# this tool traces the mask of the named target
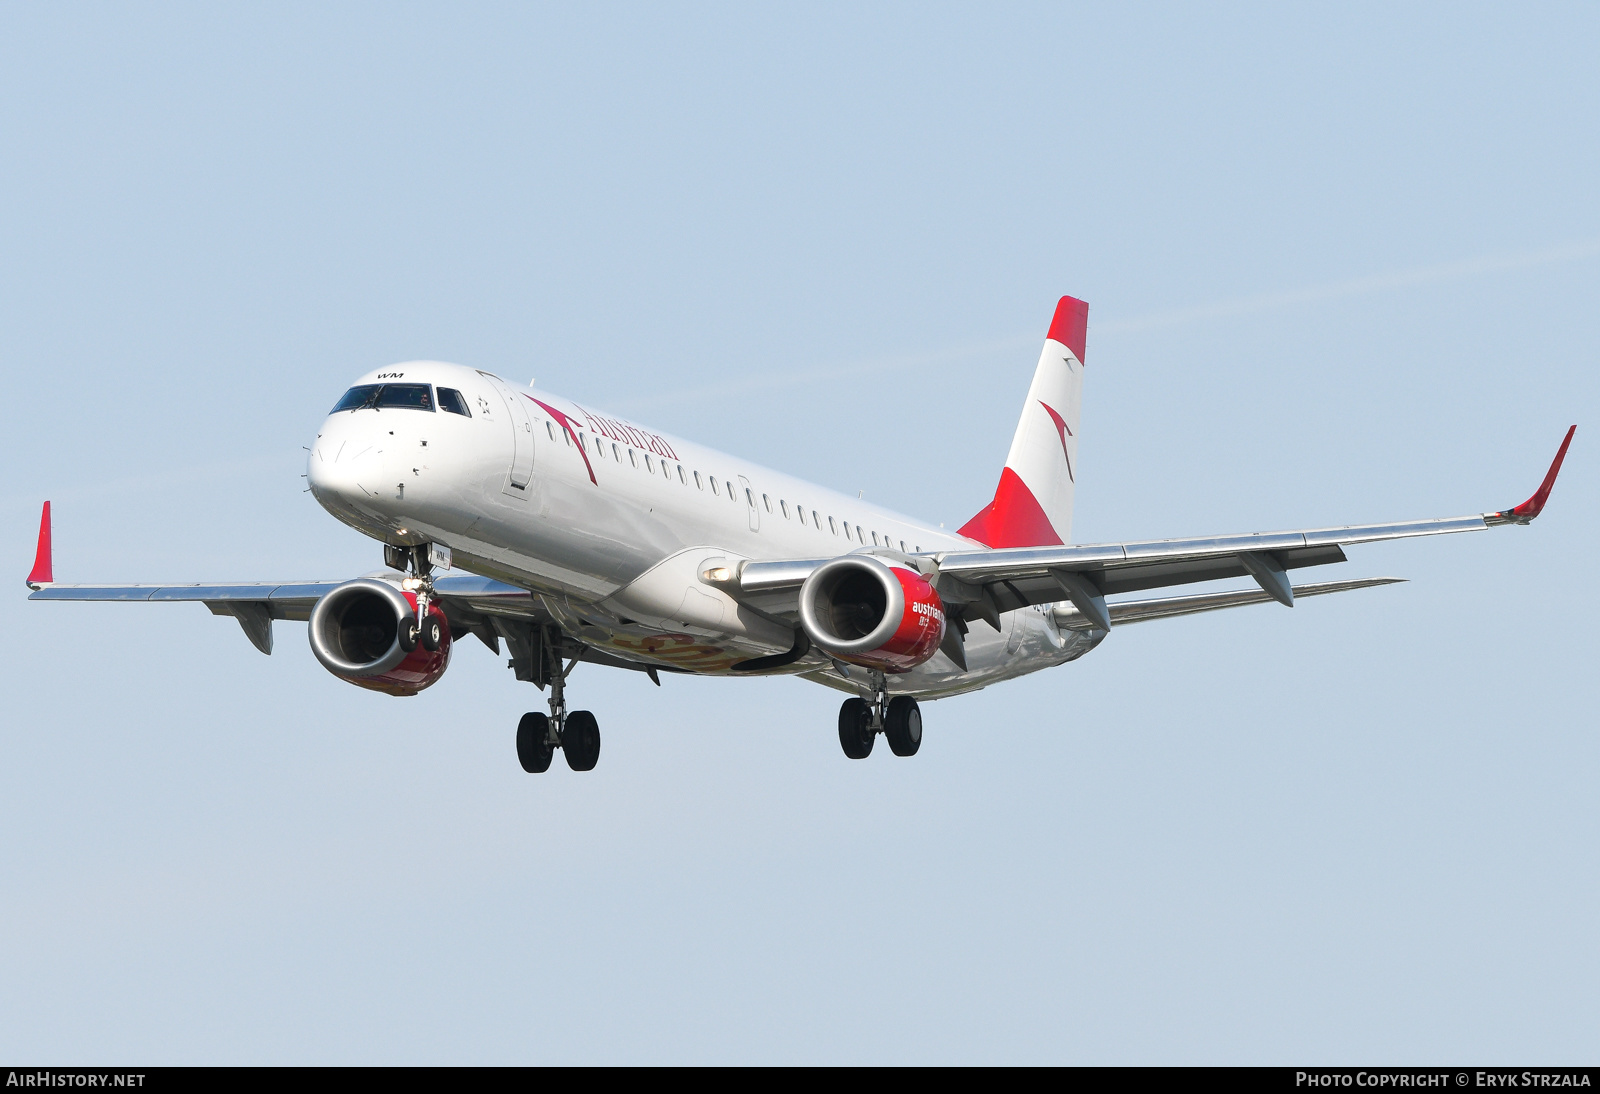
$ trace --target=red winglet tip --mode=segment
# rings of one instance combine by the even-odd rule
[[[1540,514],[1546,503],[1576,429],[1575,423],[1569,429],[1543,481],[1537,491],[1526,501],[1513,509],[1506,511],[1503,515],[1524,523],[1532,520]]]
[[[1068,347],[1082,364],[1085,360],[1086,334],[1088,307],[1087,302],[1065,295],[1058,303],[1047,337]]]
[[[53,565],[51,527],[51,502],[45,501],[43,505],[35,562],[26,582],[31,587],[53,583]]]

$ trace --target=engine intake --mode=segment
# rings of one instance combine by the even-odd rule
[[[889,564],[873,555],[848,555],[827,562],[811,573],[800,589],[801,626],[814,644],[840,660],[892,673],[907,672],[931,658],[944,636],[945,618],[941,600],[929,582],[913,570]]]
[[[416,616],[416,597],[386,582],[368,578],[342,583],[319,599],[310,613],[308,635],[315,657],[333,674],[356,685],[397,695],[412,695],[436,682],[448,665],[451,643],[449,625],[438,605],[429,605],[429,621],[437,621],[441,638],[436,649],[428,650],[423,642],[416,642],[409,650],[402,638],[401,621]]]

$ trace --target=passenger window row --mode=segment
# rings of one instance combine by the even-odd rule
[[[642,466],[650,474],[655,474],[658,466],[661,474],[670,482],[675,477],[680,484],[689,485],[691,475],[696,488],[703,491],[708,486],[713,496],[725,497],[731,502],[738,502],[738,493],[733,483],[727,480],[720,481],[713,475],[702,476],[700,471],[687,471],[682,464],[659,459],[649,452],[642,452],[630,446],[626,450],[628,463],[636,469]],[[777,511],[786,519],[797,519],[799,523],[822,531],[825,518],[830,533],[838,537],[841,526],[832,515],[824,518],[814,508],[809,511],[809,523],[805,506],[797,502],[792,509],[786,499],[778,499]],[[873,546],[893,547],[896,543],[885,533],[863,531],[860,525],[853,526],[847,521],[842,524],[844,539],[867,545],[869,534]],[[610,458],[619,463],[623,460],[621,445],[579,431],[579,441],[587,450],[590,446],[599,458],[606,458],[609,446]],[[904,553],[921,553],[920,544],[908,549],[904,539],[898,541],[899,550]],[[767,513],[774,513],[771,496],[764,493],[760,496]],[[556,428],[548,419],[545,423],[547,434],[553,442],[556,437]],[[745,492],[747,505],[755,506],[754,494],[748,488]],[[573,443],[571,437],[564,429],[561,434],[569,448]]]

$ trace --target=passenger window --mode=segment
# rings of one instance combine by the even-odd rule
[[[765,508],[769,514],[773,511],[770,501],[770,497],[764,493],[762,497]]]
[[[565,429],[562,432],[563,439],[568,447],[572,446],[572,440],[571,433]]]
[[[376,404],[378,408],[415,409],[431,412],[435,410],[431,386],[426,384],[384,384],[379,392]]]
[[[813,510],[811,512],[811,517],[813,526],[820,530],[821,526],[817,511]]]
[[[864,545],[865,545],[865,537],[859,525],[855,526],[856,541]]]
[[[880,546],[878,535],[875,531],[871,533],[872,537],[872,541],[874,546]]]
[[[717,480],[712,476],[709,481],[711,491],[714,496],[720,496],[719,493]]]
[[[454,389],[441,387],[437,389],[439,408],[448,412],[471,418],[471,414],[466,402],[460,392]]]
[[[727,496],[730,501],[736,501],[736,495],[734,486],[731,482],[725,481],[726,490]]]
[[[359,385],[349,389],[330,412],[352,411],[372,406],[382,385]]]
[[[844,531],[844,537],[848,541],[852,539],[850,526],[848,522],[843,525]]]
[[[687,478],[684,467],[680,464],[676,466],[678,475],[681,484],[687,485]]]
[[[631,465],[637,468],[638,464],[636,450],[630,447],[628,450],[628,456]]]
[[[899,548],[902,553],[906,553],[906,546],[903,540],[899,542]]]
[[[780,508],[785,519],[790,519],[790,514],[789,509],[785,500],[780,499]]]
[[[701,474],[697,470],[693,474],[696,487],[699,489],[703,490],[704,486]]]
[[[654,475],[655,468],[652,456],[647,452],[644,456],[645,465],[648,472]]]
[[[620,463],[621,458],[620,449],[617,444],[613,443],[611,447],[613,458]]]
[[[753,494],[750,488],[746,487],[744,492],[747,504],[750,508],[755,508],[755,504]]]
[[[547,435],[552,442],[555,438],[555,434],[552,422],[546,420]]]
[[[604,458],[605,452],[604,444],[598,436],[592,438],[597,457]]]

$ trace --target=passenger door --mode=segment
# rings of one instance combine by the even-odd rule
[[[502,488],[503,493],[519,498],[526,498],[534,461],[534,435],[526,397],[497,376],[480,371],[480,375],[498,392],[505,407],[513,436],[512,458],[507,478]]]

